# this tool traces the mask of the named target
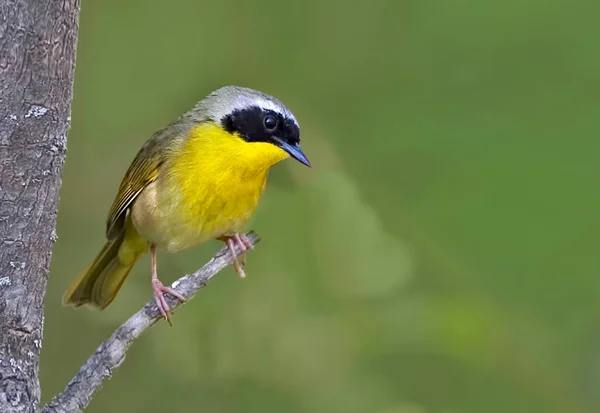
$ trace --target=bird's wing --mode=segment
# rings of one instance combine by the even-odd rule
[[[155,133],[144,145],[140,150],[131,164],[124,177],[119,188],[118,193],[110,209],[108,216],[106,230],[106,236],[110,240],[121,234],[123,230],[128,209],[132,203],[145,187],[156,180],[159,174],[160,167],[164,162],[166,153],[168,150],[167,146],[177,139],[176,132],[173,128],[166,128]]]

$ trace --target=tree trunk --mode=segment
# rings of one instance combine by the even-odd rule
[[[44,316],[43,301],[48,276],[52,244],[56,238],[55,227],[58,197],[66,148],[66,137],[70,122],[70,112],[80,0],[0,0],[0,413],[33,412],[38,408],[40,397],[38,370]]]

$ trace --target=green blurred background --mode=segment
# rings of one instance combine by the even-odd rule
[[[284,1],[106,0],[83,1],[75,81],[75,95],[59,214],[59,226],[48,292],[41,374],[45,402],[62,389],[101,341],[151,297],[148,256],[137,265],[115,302],[103,313],[61,307],[60,297],[70,282],[96,255],[104,241],[105,218],[121,178],[142,142],[208,93],[225,84],[248,86],[277,96],[294,111],[302,127],[303,146],[313,164],[312,170],[289,160],[273,167],[268,188],[251,226],[264,240],[249,256],[248,278],[241,281],[230,267],[216,277],[206,289],[174,315],[174,328],[160,322],[133,345],[127,359],[90,405],[88,412],[433,413],[588,413],[600,411],[600,257],[598,113],[600,109],[599,2],[556,0],[466,0]],[[176,255],[159,254],[159,275],[169,283],[204,264],[222,244],[216,241]]]

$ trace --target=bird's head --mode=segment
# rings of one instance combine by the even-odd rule
[[[202,113],[204,119],[197,119],[201,121],[209,120],[220,126],[228,132],[235,135],[249,143],[261,142],[274,145],[283,150],[293,158],[305,165],[311,167],[310,163],[300,147],[300,130],[297,120],[290,110],[281,102],[274,97],[258,91],[246,88],[234,86],[226,86],[215,91],[198,103],[196,113]]]

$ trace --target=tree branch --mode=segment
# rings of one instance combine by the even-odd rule
[[[141,309],[116,330],[110,338],[99,346],[96,351],[82,367],[63,392],[57,396],[41,410],[41,413],[75,413],[82,412],[102,385],[104,379],[110,378],[113,370],[120,366],[124,359],[129,348],[142,333],[160,320],[161,316],[154,300],[151,300]],[[185,275],[172,284],[172,288],[189,300],[195,296],[198,291],[206,285],[209,280],[224,268],[234,261],[225,246],[203,267],[190,275]],[[178,307],[182,303],[166,294],[167,301],[172,310]],[[251,232],[247,236],[254,246],[260,239],[255,233]],[[236,243],[236,254],[241,254],[239,247]]]

